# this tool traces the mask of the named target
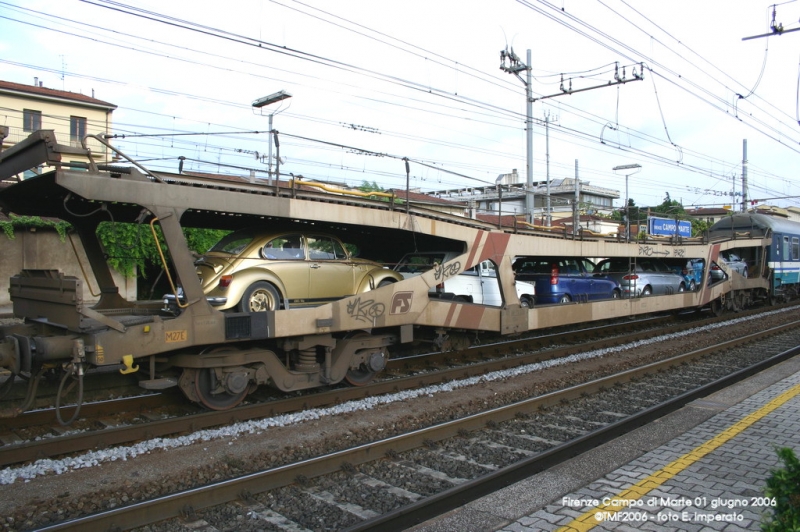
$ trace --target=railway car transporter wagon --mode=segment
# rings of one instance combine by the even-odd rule
[[[53,170],[0,190],[0,207],[4,213],[59,218],[70,223],[86,254],[88,265],[80,279],[57,270],[23,270],[9,280],[14,314],[25,322],[0,328],[0,376],[6,387],[26,379],[29,394],[17,412],[31,406],[38,382],[46,373],[82,383],[84,375],[100,368],[118,368],[148,390],[178,386],[187,397],[212,409],[233,408],[260,384],[286,391],[296,391],[348,381],[355,385],[366,383],[385,366],[391,346],[422,340],[443,346],[445,336],[470,333],[518,334],[530,330],[654,312],[742,304],[768,292],[765,275],[727,279],[691,293],[533,308],[523,307],[516,289],[512,264],[521,257],[549,256],[584,257],[638,257],[654,255],[678,260],[701,259],[711,265],[725,249],[736,248],[741,256],[758,256],[768,243],[760,237],[717,240],[622,242],[615,238],[543,234],[530,230],[504,227],[408,205],[305,189],[292,182],[290,186],[241,183],[150,171],[115,149],[125,164],[74,169],[60,159],[77,148],[59,145],[51,131],[39,131],[0,155],[0,179],[7,179],[24,170],[47,163]],[[274,233],[332,233],[361,248],[365,259],[394,264],[406,253],[418,251],[455,251],[449,260],[422,274],[382,286],[368,281],[362,291],[311,307],[292,306],[257,312],[218,309],[207,299],[183,231],[192,226],[234,231],[248,227],[268,227]],[[124,299],[114,281],[96,230],[102,222],[133,224],[141,238],[157,243],[171,298],[144,301]],[[430,297],[436,286],[484,261],[493,262],[503,303],[495,306]],[[84,283],[99,288],[99,300],[91,304],[84,299]]]

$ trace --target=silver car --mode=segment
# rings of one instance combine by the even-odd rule
[[[728,267],[731,271],[736,272],[746,278],[748,277],[748,270],[747,263],[737,255],[731,252],[724,252],[720,254],[719,261],[721,263]],[[711,282],[715,282],[723,280],[727,278],[727,274],[716,263],[712,262],[710,269],[710,276]]]
[[[655,295],[667,295],[686,291],[686,285],[683,276],[676,273],[662,261],[656,258],[645,257],[633,260],[626,258],[610,258],[599,262],[594,269],[594,275],[603,276],[617,282],[623,297],[633,297]]]
[[[747,263],[741,258],[737,254],[730,252],[723,252],[721,255],[721,260],[733,271],[738,273],[747,279],[748,276],[748,270]]]

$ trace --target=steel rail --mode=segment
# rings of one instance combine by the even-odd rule
[[[671,399],[593,432],[497,471],[447,490],[425,499],[380,516],[347,529],[348,532],[383,532],[400,531],[452,510],[550,468],[662,417],[690,403],[734,384],[752,375],[800,354],[800,345]],[[713,350],[724,349],[723,344],[714,348],[707,348],[676,357],[670,365],[675,365],[692,359],[701,357]],[[632,370],[626,381],[666,367],[657,362],[648,370],[644,368]],[[581,394],[597,392],[602,388],[624,380],[614,381],[603,379],[607,384],[593,384],[590,391],[582,390]],[[758,336],[746,341],[753,341],[771,332],[771,330],[751,336]],[[573,389],[570,395],[559,400],[577,398]],[[739,344],[738,339],[725,344]]]
[[[312,478],[340,470],[346,464],[357,465],[422,446],[427,441],[438,441],[469,431],[479,430],[491,423],[506,421],[521,413],[535,411],[608,388],[619,382],[625,382],[722,350],[800,327],[800,320],[742,337],[554,392],[409,433],[339,451],[300,462],[246,475],[115,509],[44,527],[41,532],[84,529],[107,530],[114,528],[129,529],[192,513],[201,509],[247,498],[254,494],[291,484],[301,477]],[[354,526],[349,530],[400,530],[453,508],[522,478],[548,468],[581,452],[631,430],[682,406],[690,401],[719,389],[799,353],[800,347],[785,352],[651,408],[585,436],[466,484],[440,493],[426,500]]]
[[[399,372],[414,369],[410,364],[425,364],[428,368],[438,365],[449,366],[443,369],[426,371],[417,375],[390,378],[359,387],[343,387],[301,396],[255,403],[224,411],[207,411],[195,414],[150,421],[145,424],[122,425],[89,432],[83,432],[0,447],[0,466],[4,466],[94,449],[101,449],[140,440],[194,431],[312,408],[319,408],[368,397],[408,390],[521,366],[568,356],[577,352],[606,348],[651,337],[655,334],[666,334],[717,322],[719,317],[695,322],[676,324],[657,330],[634,331],[620,336],[587,341],[585,337],[614,333],[621,328],[625,329],[649,323],[650,319],[587,329],[470,348],[462,352],[438,353],[422,358],[390,359],[388,369]],[[91,403],[84,406],[84,414],[108,415],[117,406],[127,406],[139,412],[145,407],[137,404],[135,398],[122,403],[110,402]],[[538,348],[566,341],[570,344],[536,352],[505,356],[509,352]],[[29,416],[42,424],[48,424],[52,419],[45,419],[46,410],[22,415]],[[166,395],[139,397],[149,405],[157,405],[157,401],[165,401]]]
[[[636,331],[616,337],[585,341],[586,336],[612,333],[620,328],[627,329],[638,324],[646,324],[649,320],[591,328],[576,332],[565,332],[543,337],[519,339],[514,341],[470,348],[463,352],[438,353],[415,361],[429,366],[446,365],[450,367],[406,377],[395,377],[360,387],[345,387],[294,397],[250,404],[226,411],[208,411],[196,414],[149,421],[145,424],[122,425],[91,432],[85,432],[0,447],[0,466],[4,466],[94,449],[101,449],[140,440],[194,431],[312,408],[319,408],[373,396],[409,390],[545,361],[565,357],[578,352],[602,349],[649,338],[656,334],[668,334],[719,322],[720,317],[693,322],[676,324],[657,330]],[[508,357],[504,353],[555,344],[570,339],[569,345]],[[408,371],[410,359],[390,359],[389,370]],[[95,408],[104,413],[115,403],[98,403],[84,406],[88,412]],[[482,358],[489,358],[481,363],[473,360]],[[41,412],[35,415],[41,418]]]

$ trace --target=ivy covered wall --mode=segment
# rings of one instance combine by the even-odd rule
[[[71,224],[60,220],[13,215],[0,219],[0,302],[0,306],[11,305],[8,290],[10,277],[25,269],[53,269],[84,280],[84,301],[94,301],[98,299],[98,290],[79,238],[73,235],[70,242]],[[158,273],[162,270],[159,254],[149,225],[106,222],[99,225],[98,235],[106,253],[115,280],[123,297],[130,300],[160,297],[167,287],[157,285],[162,281]],[[188,228],[184,230],[190,250],[202,255],[228,231]],[[156,229],[162,247],[166,251],[162,234]],[[73,249],[72,242],[78,252],[79,262]],[[84,272],[89,276],[88,281],[84,276]]]

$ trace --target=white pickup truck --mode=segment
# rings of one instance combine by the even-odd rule
[[[451,297],[455,300],[492,306],[502,306],[503,302],[496,270],[494,263],[486,260],[458,275],[447,277],[443,284],[431,289],[431,293],[437,292],[442,297]],[[442,265],[461,254],[455,252],[417,252],[406,254],[393,269],[405,278],[422,274],[433,268],[435,263]],[[522,307],[533,308],[535,292],[535,286],[531,283],[515,281],[516,290]]]

